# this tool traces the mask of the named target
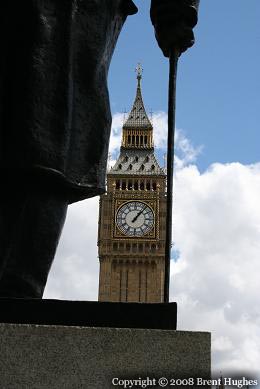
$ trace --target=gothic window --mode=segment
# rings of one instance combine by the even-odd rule
[[[116,183],[116,189],[120,189],[120,180],[117,180]]]
[[[135,158],[135,162],[138,162],[138,158],[139,159],[137,155]]]
[[[128,144],[131,144],[131,137],[132,136],[128,135]]]
[[[146,146],[147,144],[147,140],[148,140],[146,135],[145,137],[144,135],[144,142]]]
[[[126,181],[122,181],[122,190],[126,190]]]
[[[132,190],[133,185],[132,182],[133,181],[128,181],[128,190]]]
[[[151,171],[152,169],[154,172],[155,168],[155,165],[152,165],[151,167]]]
[[[149,162],[149,156],[146,156],[145,161],[145,162]]]
[[[142,146],[143,144],[143,135],[140,136],[140,142]]]
[[[139,136],[137,135],[136,138],[136,142],[138,146],[139,144]]]
[[[145,167],[142,163],[141,168],[141,170],[144,170]]]
[[[128,162],[129,157],[126,155],[125,158],[125,162]]]
[[[149,180],[146,184],[146,189],[149,190],[151,189],[151,186]]]
[[[143,180],[140,184],[140,190],[144,190],[144,183]]]
[[[129,166],[129,170],[132,170],[132,166],[133,167],[131,163]]]
[[[156,191],[156,182],[154,182],[153,181],[152,186],[153,191]]]
[[[118,167],[120,171],[122,168],[122,164],[119,164]]]
[[[134,184],[134,190],[138,190],[138,181],[135,181]]]

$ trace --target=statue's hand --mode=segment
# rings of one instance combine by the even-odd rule
[[[155,35],[159,46],[166,57],[169,57],[171,48],[177,48],[182,53],[194,44],[194,40],[193,27],[196,25],[198,17],[198,10],[199,0],[151,0],[151,11],[150,9],[151,20],[155,29]]]

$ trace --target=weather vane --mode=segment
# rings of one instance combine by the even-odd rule
[[[137,74],[137,78],[139,82],[140,81],[142,77],[143,71],[143,67],[142,69],[141,63],[138,63],[136,68],[135,70]]]

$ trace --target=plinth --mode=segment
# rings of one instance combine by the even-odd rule
[[[119,328],[32,324],[20,324],[2,323],[0,327],[0,375],[1,389],[76,389],[83,388],[98,389],[132,387],[157,387],[187,387],[187,379],[194,379],[192,388],[196,387],[197,378],[210,379],[210,334],[203,332],[192,332],[163,329]],[[169,386],[164,384],[168,380]]]

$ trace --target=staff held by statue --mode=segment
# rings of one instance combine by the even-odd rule
[[[170,265],[172,242],[172,217],[173,195],[174,150],[175,130],[176,94],[176,83],[178,59],[182,53],[194,44],[194,40],[193,27],[197,24],[199,0],[174,0],[168,3],[157,0],[152,0],[151,7],[151,19],[155,29],[155,33],[157,41],[165,56],[169,58],[169,78],[168,101],[168,131],[167,154],[167,206],[166,229],[165,256],[165,271],[164,294],[164,302],[169,302],[170,269]],[[174,21],[170,30],[167,21],[174,15]]]

